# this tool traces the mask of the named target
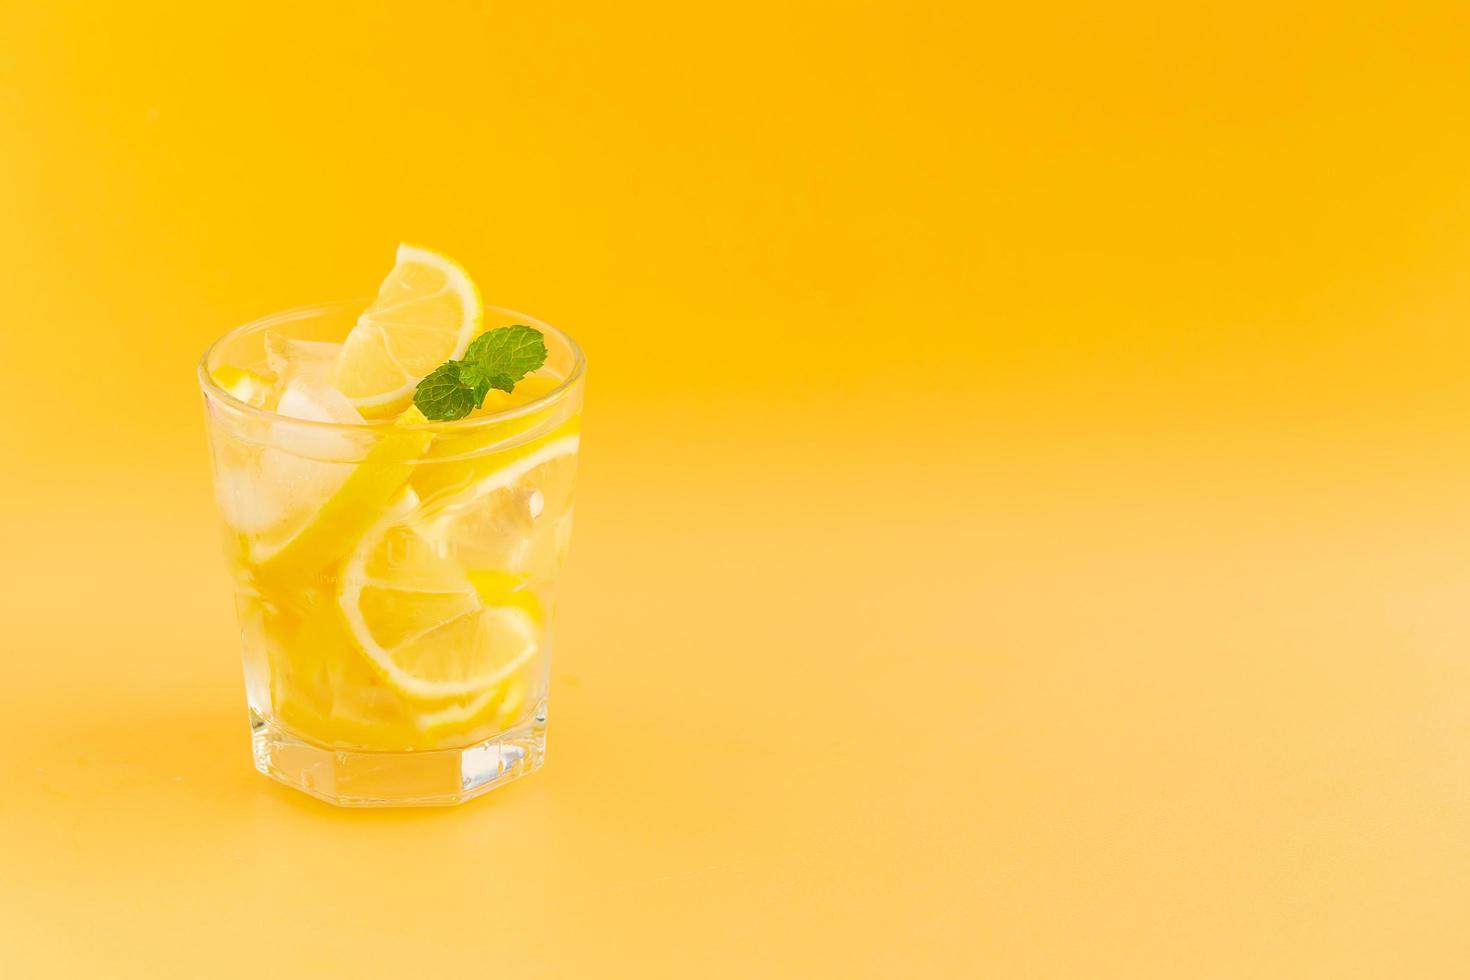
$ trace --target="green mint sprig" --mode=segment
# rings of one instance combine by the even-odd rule
[[[460,419],[482,405],[487,394],[493,388],[509,393],[525,375],[540,368],[546,360],[547,349],[541,332],[524,324],[489,330],[472,340],[461,359],[447,361],[424,378],[417,386],[413,401],[428,420],[447,421]]]

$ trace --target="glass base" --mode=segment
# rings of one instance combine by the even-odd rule
[[[545,749],[545,709],[542,705],[529,722],[489,740],[459,749],[394,753],[329,748],[304,739],[271,723],[252,708],[250,712],[254,759],[258,771],[286,785],[334,805],[349,807],[413,806],[451,805],[465,802],[538,769],[543,764]]]

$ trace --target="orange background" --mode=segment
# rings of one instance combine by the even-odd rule
[[[1470,620],[1470,126],[1470,15],[1463,4],[1044,2],[982,10],[971,4],[414,3],[0,4],[0,355],[9,399],[1,416],[0,961],[7,976],[1008,977],[1457,977],[1470,956]],[[276,308],[371,291],[403,237],[463,259],[492,302],[540,315],[581,339],[591,361],[577,534],[560,614],[548,767],[532,778],[450,812],[338,812],[252,772],[228,583],[219,557],[193,363],[209,339]]]

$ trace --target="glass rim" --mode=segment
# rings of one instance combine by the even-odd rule
[[[366,419],[361,422],[342,422],[301,419],[247,403],[222,388],[210,375],[209,360],[220,345],[246,332],[353,307],[364,308],[372,301],[372,296],[313,303],[281,310],[246,322],[230,329],[209,344],[198,361],[196,375],[204,395],[243,415],[271,423],[285,423],[325,430],[348,431],[378,431],[393,426],[412,431],[467,431],[489,426],[546,408],[566,395],[585,375],[586,362],[580,346],[565,332],[534,317],[505,307],[485,306],[485,310],[507,315],[552,335],[567,345],[572,357],[572,366],[566,377],[552,390],[525,403],[496,412],[454,420],[437,420],[399,425],[395,418]]]

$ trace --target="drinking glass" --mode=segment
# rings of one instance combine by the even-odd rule
[[[484,329],[524,323],[544,333],[547,363],[507,396],[495,391],[483,410],[451,423],[392,419],[346,424],[285,415],[253,403],[228,379],[251,378],[259,390],[271,384],[271,345],[341,341],[369,301],[357,299],[288,311],[241,326],[212,344],[199,364],[216,493],[238,616],[255,765],[261,773],[334,804],[353,806],[453,804],[538,769],[544,760],[547,686],[557,582],[570,539],[585,367],[580,350],[566,334],[522,314],[487,307]]]

